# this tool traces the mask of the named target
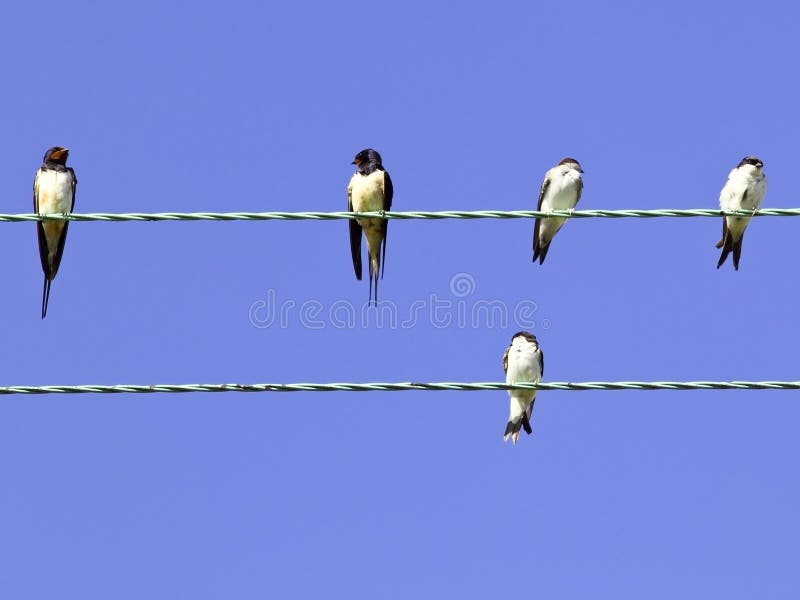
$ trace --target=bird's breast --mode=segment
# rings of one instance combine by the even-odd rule
[[[383,171],[376,171],[366,176],[355,174],[351,181],[351,200],[354,212],[378,212],[384,209],[384,176]],[[357,219],[360,226],[367,231],[381,229],[383,219]]]
[[[508,361],[507,378],[507,382],[520,381],[533,381],[538,380],[541,376],[539,363],[538,359],[537,348],[531,344],[525,347],[513,348],[509,353]]]
[[[67,213],[71,211],[73,198],[72,181],[72,174],[68,171],[42,170],[37,176],[37,193],[38,210],[39,214],[55,214]]]
[[[577,174],[573,176],[571,171],[561,176],[557,177],[552,180],[545,197],[542,202],[542,206],[543,210],[567,210],[573,208],[576,204],[578,199],[579,181]]]
[[[737,172],[732,174],[722,191],[720,195],[720,206],[722,210],[754,210],[760,207],[766,192],[766,183],[764,177],[753,177],[746,174]]]
[[[383,209],[384,197],[384,175],[382,171],[376,171],[366,176],[358,174],[354,175],[351,181],[351,195],[353,210],[357,212],[362,212],[379,211]]]

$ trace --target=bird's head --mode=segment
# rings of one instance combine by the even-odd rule
[[[750,165],[754,167],[759,170],[763,168],[763,162],[759,158],[752,156],[747,156],[739,163],[738,167],[741,167],[745,165]]]
[[[513,345],[513,343],[518,340],[520,342],[525,341],[539,345],[535,336],[529,332],[525,331],[521,331],[514,334],[511,341]]]
[[[64,147],[55,146],[48,149],[45,154],[43,160],[44,163],[52,163],[65,165],[68,157],[69,149]]]
[[[357,166],[358,171],[363,173],[368,170],[370,171],[377,167],[382,167],[382,160],[380,154],[374,149],[369,148],[359,152],[355,157],[352,163]]]
[[[566,157],[559,162],[557,166],[566,166],[576,170],[580,173],[584,172],[579,163],[576,159],[570,157]]]

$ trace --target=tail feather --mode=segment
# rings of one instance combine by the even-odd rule
[[[514,444],[516,444],[521,426],[521,420],[516,423],[510,420],[507,424],[503,438],[504,443],[511,436]]]
[[[530,435],[532,432],[532,428],[530,424],[530,421],[529,416],[526,412],[522,417],[521,422],[522,422],[522,426],[527,434]]]
[[[733,260],[734,268],[738,271],[743,239],[743,233],[737,242],[733,242]]]
[[[510,436],[514,444],[516,444],[520,435],[522,428],[528,435],[532,434],[531,419],[534,401],[524,410],[524,411],[517,421],[509,420],[505,430],[503,440],[507,441]]]
[[[515,424],[512,420],[508,422],[504,433],[503,439],[504,443],[510,436],[514,445],[516,445],[522,429],[524,428],[525,432],[530,435],[533,432],[527,415],[524,414]]]
[[[722,249],[721,255],[718,261],[717,268],[719,269],[724,263],[731,252],[733,253],[733,259],[734,269],[738,271],[741,254],[743,235],[736,241],[733,241],[733,237],[729,230],[728,230],[720,241],[715,246]]]
[[[42,303],[41,318],[44,319],[46,315],[49,299],[51,281],[45,274],[44,281],[42,297]]]
[[[372,304],[377,306],[378,298],[378,280],[381,269],[380,254],[375,257],[370,257],[368,273],[370,282],[370,285],[368,301],[368,305]],[[373,295],[373,280],[374,282],[374,298]]]
[[[550,245],[550,241],[546,244],[541,244],[537,243],[534,248],[534,252],[532,260],[535,263],[538,257],[539,260],[539,264],[542,265],[548,252]]]
[[[386,244],[388,232],[388,221],[384,221],[383,233],[382,240],[382,254],[380,263],[381,267],[380,277],[383,278],[385,273],[385,262]]]

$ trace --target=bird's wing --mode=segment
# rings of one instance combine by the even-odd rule
[[[38,213],[39,180],[41,169],[39,169],[36,174],[33,185],[33,193],[34,213]]]
[[[390,211],[393,198],[393,184],[388,172],[384,170],[383,194],[384,194],[383,210],[386,212]],[[385,258],[388,230],[388,219],[384,219],[382,223],[382,246],[381,269],[381,276],[382,278],[385,271]]]
[[[352,259],[354,270],[357,280],[362,280],[362,266],[361,247],[362,229],[358,222],[354,219],[349,219],[349,233]],[[352,183],[350,183],[347,190],[348,194],[348,211],[353,212],[352,195]]]
[[[716,248],[722,248],[724,244],[727,234],[727,217],[723,216],[722,219],[722,236],[720,240],[716,245]]]
[[[39,247],[41,265],[46,277],[49,272],[49,263],[48,258],[49,250],[42,220],[36,222],[38,243]],[[33,186],[33,195],[34,213],[39,214],[39,183],[41,168],[36,173]]]
[[[550,177],[546,176],[541,186],[538,201],[537,207],[537,211],[541,211],[542,207],[543,199],[550,185],[551,181]]]
[[[541,211],[542,207],[543,199],[550,184],[550,180],[549,176],[546,176],[541,186],[537,206],[537,211]],[[536,218],[535,223],[533,239],[533,246],[534,252],[538,248],[539,231],[541,222],[541,218]]]
[[[540,347],[537,350],[538,355],[538,359],[540,367],[540,377],[543,377],[544,373],[544,361],[543,352]]]
[[[509,345],[506,349],[503,356],[503,361],[502,359],[503,364],[504,374],[507,374],[508,364],[508,359],[511,346]]]
[[[72,195],[72,202],[70,208],[71,213],[74,209],[76,193],[77,180],[73,168],[67,168],[67,170],[70,174],[72,178],[72,183],[71,187]]]
[[[65,245],[69,225],[69,221],[63,222],[63,227],[59,236],[53,263],[52,277],[54,277],[60,265]],[[74,208],[77,179],[72,168],[67,168],[66,170],[69,174],[71,178],[71,192],[72,196],[70,206],[70,213]]]

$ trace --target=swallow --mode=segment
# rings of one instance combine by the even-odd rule
[[[543,353],[534,335],[525,331],[520,331],[514,335],[503,356],[503,366],[507,384],[511,385],[517,383],[538,383],[542,379],[544,364]],[[510,436],[515,445],[520,435],[520,429],[524,428],[526,434],[531,434],[532,430],[530,422],[536,395],[536,390],[509,390],[510,402],[510,413],[503,440],[507,441]]]
[[[351,178],[348,187],[348,211],[361,212],[385,212],[391,209],[393,194],[393,185],[388,172],[384,169],[380,154],[372,149],[365,149],[358,153],[352,163],[358,168]],[[372,288],[374,279],[374,302],[377,306],[378,276],[383,277],[382,265],[385,261],[386,243],[388,224],[388,219],[369,218],[365,219],[349,220],[350,243],[353,266],[357,280],[362,280],[362,262],[361,249],[362,229],[366,235],[369,263],[370,290],[368,303],[372,302],[373,298]]]
[[[540,191],[537,210],[547,212],[558,210],[572,210],[577,204],[582,193],[583,185],[581,174],[584,172],[576,159],[567,157],[560,161],[557,165],[546,172]],[[548,252],[552,239],[568,219],[551,217],[543,219],[537,218],[535,222],[533,241],[533,263],[539,258],[539,264],[543,263]]]
[[[34,212],[40,215],[51,214],[70,214],[74,208],[77,179],[72,168],[66,166],[69,149],[57,146],[47,150],[43,159],[43,163],[36,173],[33,188]],[[45,318],[47,310],[51,283],[56,276],[62,257],[69,224],[67,221],[36,222],[41,263],[44,275],[41,318]]]
[[[730,211],[742,210],[756,212],[760,206],[766,193],[766,177],[763,171],[763,162],[755,157],[747,156],[731,171],[725,184],[721,191],[719,201],[721,210]],[[716,244],[716,248],[722,248],[722,252],[717,265],[718,270],[726,260],[729,254],[733,251],[733,261],[734,269],[738,271],[744,232],[751,217],[723,216],[722,239]]]

